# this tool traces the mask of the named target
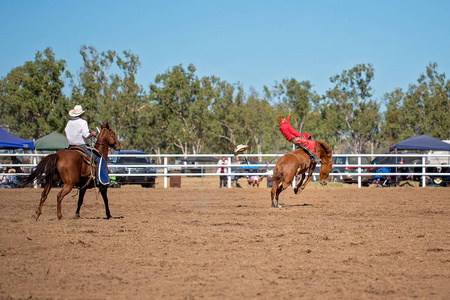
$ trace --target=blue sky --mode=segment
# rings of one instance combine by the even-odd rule
[[[375,77],[372,86],[374,90],[374,99],[380,100],[384,93],[393,91],[397,87],[407,89],[409,84],[414,84],[430,62],[437,62],[439,73],[450,74],[450,21],[448,17],[450,10],[450,1],[429,0],[425,1],[410,0],[344,1],[249,1],[241,0],[215,1],[211,0],[157,1],[39,0],[0,0],[0,25],[2,29],[0,52],[0,76],[4,77],[13,68],[33,60],[36,52],[51,46],[57,58],[66,60],[68,70],[76,74],[83,63],[79,51],[82,45],[94,46],[98,51],[114,50],[118,52],[129,50],[140,58],[142,66],[136,78],[146,91],[156,76],[179,64],[186,66],[192,63],[197,69],[197,76],[214,75],[230,83],[241,83],[247,92],[251,87],[260,93],[264,85],[269,86],[286,78],[294,78],[299,81],[310,80],[316,93],[323,94],[332,87],[329,78],[351,68],[357,64],[372,64],[375,70]]]

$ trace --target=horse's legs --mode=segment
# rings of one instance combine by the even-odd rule
[[[273,185],[271,191],[271,203],[272,207],[280,207],[278,202],[280,193],[284,190],[290,186],[290,182],[285,182],[283,181],[279,183],[277,180],[273,180]],[[275,203],[273,200],[275,197]]]
[[[104,201],[106,213],[106,218],[109,219],[111,218],[111,214],[110,213],[108,200],[107,195],[107,188],[103,188],[105,189],[101,189],[100,191]]]
[[[80,191],[79,189],[79,194],[76,213],[76,218],[80,218],[80,209],[83,203],[84,198],[86,191],[86,189],[81,189]]]
[[[274,201],[273,201],[277,190],[278,188],[278,180],[274,179],[273,178],[273,183],[271,191],[271,206],[273,207],[277,207],[278,205],[278,199],[277,201],[277,205],[275,205]]]
[[[301,187],[303,182],[305,178],[305,174],[303,172],[301,175],[301,178],[294,189],[294,193],[297,194],[298,194],[298,191],[300,187]]]
[[[310,168],[308,174],[308,178],[304,184],[300,187],[300,192],[304,190],[307,184],[311,181],[313,172],[315,168],[316,163],[315,165],[314,163]]]
[[[283,190],[287,189],[291,184],[292,182],[292,180],[289,182],[284,181],[278,185],[276,192],[276,207],[280,207],[282,206],[278,204],[279,196]]]
[[[62,217],[62,212],[61,205],[63,198],[72,190],[73,186],[74,185],[64,184],[63,188],[61,190],[57,195],[57,216],[59,220],[61,220],[63,216]]]
[[[44,202],[45,202],[52,187],[53,182],[51,181],[47,181],[44,187],[44,189],[41,195],[40,203],[37,210],[36,211],[36,219],[37,221],[40,215],[41,215]]]

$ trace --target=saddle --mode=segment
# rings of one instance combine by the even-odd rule
[[[108,175],[108,171],[106,162],[101,152],[94,148],[89,148],[91,155],[88,155],[84,149],[76,146],[73,146],[68,149],[77,152],[81,157],[84,163],[90,166],[90,173],[89,179],[85,186],[87,186],[92,179],[95,179],[98,184],[106,185],[110,184]]]
[[[84,162],[90,166],[97,167],[94,157],[93,156],[91,160],[91,156],[87,154],[85,150],[82,148],[77,146],[76,146],[69,147],[69,150],[73,150],[78,152],[82,158]],[[94,152],[101,157],[102,156],[100,152],[96,149],[94,148],[90,148],[91,152],[94,153]]]

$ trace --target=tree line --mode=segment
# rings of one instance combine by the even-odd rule
[[[64,134],[64,128],[69,118],[68,111],[79,103],[86,111],[85,116],[91,127],[95,128],[101,122],[108,122],[119,136],[125,149],[141,149],[153,154],[172,153],[190,154],[205,153],[231,153],[238,144],[249,144],[251,153],[275,153],[287,151],[292,147],[279,132],[276,117],[291,112],[291,123],[297,131],[310,133],[314,139],[327,141],[336,152],[347,153],[382,153],[393,143],[412,136],[426,134],[442,140],[450,138],[450,82],[444,74],[439,74],[437,63],[430,63],[415,83],[411,83],[406,91],[399,88],[387,93],[380,99],[373,99],[371,84],[374,78],[375,70],[371,64],[359,64],[330,78],[333,87],[323,95],[316,94],[310,81],[298,81],[294,78],[286,78],[267,87],[260,93],[253,90],[246,92],[241,85],[229,83],[215,76],[198,77],[194,65],[177,65],[156,76],[146,90],[136,82],[136,76],[141,66],[138,56],[128,51],[120,53],[113,51],[98,52],[93,46],[82,46],[79,53],[84,64],[75,75],[66,69],[66,61],[56,58],[52,48],[37,52],[33,61],[29,61],[13,69],[0,79],[0,125],[11,133],[27,139],[38,139],[54,131]],[[382,103],[387,107],[384,112],[379,111]]]

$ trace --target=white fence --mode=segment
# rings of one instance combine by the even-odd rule
[[[212,157],[218,161],[220,157],[227,157],[228,165],[226,165],[227,169],[228,187],[231,187],[231,179],[235,176],[248,176],[249,166],[259,169],[253,169],[253,174],[260,175],[270,176],[271,172],[277,161],[283,154],[257,154],[239,155],[239,163],[233,155],[227,154],[211,154],[189,155],[172,154],[150,155],[135,155],[135,157],[148,157],[160,163],[145,165],[114,165],[116,168],[125,167],[129,169],[141,167],[153,167],[157,169],[157,174],[135,174],[111,173],[110,176],[120,177],[121,176],[151,176],[164,177],[164,188],[168,188],[168,179],[172,176],[217,176],[225,174],[219,174],[215,171],[222,165],[215,163],[208,164],[204,163],[189,164],[186,162],[179,164],[168,163],[173,161],[187,158]],[[450,177],[450,154],[418,154],[414,153],[412,154],[334,154],[333,157],[357,157],[357,163],[353,164],[334,164],[333,168],[338,169],[352,169],[353,173],[348,173],[344,170],[338,172],[334,172],[332,176],[343,176],[351,174],[356,180],[358,187],[362,186],[363,178],[368,177],[373,177],[380,174],[373,171],[363,172],[364,168],[387,167],[401,167],[414,169],[416,171],[396,173],[391,171],[390,176],[399,176],[410,175],[416,177],[420,177],[421,186],[425,187],[427,184],[427,179],[433,176]],[[2,153],[0,157],[0,176],[11,175],[6,171],[13,167],[22,167],[25,171],[24,175],[29,174],[32,168],[36,167],[38,161],[48,154]],[[376,157],[400,157],[404,158],[413,157],[419,157],[421,161],[413,164],[385,164],[381,165],[365,164],[361,162],[361,157],[367,157],[371,160]],[[19,165],[11,163],[8,159],[13,156],[17,156],[23,163]],[[250,159],[256,159],[261,163],[253,164],[247,164],[245,158]],[[440,168],[446,172],[429,172],[432,167]],[[200,173],[191,173],[192,169],[200,170]],[[110,155],[109,158],[112,158],[126,155]],[[314,176],[318,176],[318,168],[315,169]]]

